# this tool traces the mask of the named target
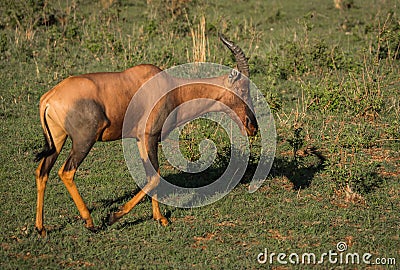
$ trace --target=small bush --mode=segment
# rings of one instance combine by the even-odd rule
[[[351,189],[362,194],[368,193],[379,187],[383,183],[383,179],[378,172],[379,164],[375,162],[368,161],[368,159],[362,154],[359,153],[354,155],[352,154],[350,155],[342,154],[342,156],[336,156],[337,161],[332,159],[327,162],[326,172],[328,173],[328,177],[334,181],[336,188],[340,189],[348,185],[352,188]]]
[[[376,43],[374,45],[374,49],[378,55],[379,59],[384,59],[388,58],[395,59],[400,59],[400,17],[399,19],[393,11],[387,15],[386,20],[382,26],[381,26],[377,35]]]

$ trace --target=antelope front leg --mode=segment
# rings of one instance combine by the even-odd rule
[[[137,194],[133,198],[120,208],[120,210],[109,215],[108,222],[109,225],[112,225],[126,214],[130,212],[142,199],[145,195],[156,187],[159,183],[159,175],[157,174],[150,178],[149,182],[145,186],[141,191]],[[162,226],[167,226],[169,222],[161,213],[157,199],[157,195],[153,195],[152,200],[152,204],[153,218],[158,221],[159,221]]]
[[[109,217],[108,224],[111,225],[117,221],[126,214],[130,212],[134,206],[136,206],[146,194],[148,192],[155,188],[158,184],[159,180],[158,176],[153,176],[150,180],[148,184],[146,184],[144,188],[129,201],[124,205],[123,205],[119,211],[112,213]]]
[[[125,215],[129,213],[132,209],[134,207],[141,201],[146,194],[156,187],[160,181],[158,174],[150,179],[149,183],[137,194],[128,202],[117,212],[110,214],[108,221],[108,225],[112,225]],[[158,221],[159,221],[162,226],[168,226],[168,219],[162,215],[158,203],[157,199],[157,195],[153,195],[151,199],[152,206],[153,212],[153,218]]]
[[[154,173],[156,170],[157,174],[158,181],[159,183],[160,175],[157,153],[158,153],[158,145],[157,143],[154,147],[154,151],[147,153],[145,145],[139,141],[138,144],[139,151],[146,171],[147,176],[148,175]],[[157,198],[157,194],[153,194],[152,197],[152,205],[153,219],[159,221],[161,225],[166,226],[168,225],[168,221],[161,213],[158,202]],[[153,163],[153,171],[151,166]]]
[[[157,198],[157,197],[156,193],[152,198],[152,203],[153,219],[159,221],[162,226],[167,226],[168,224],[169,223],[167,218],[162,215],[160,210]]]
[[[113,213],[109,216],[109,225],[113,224],[126,214],[147,194],[152,190],[157,187],[160,181],[158,158],[157,155],[158,151],[158,141],[153,137],[149,137],[147,141],[144,139],[138,141],[138,146],[141,158],[145,169],[148,182],[139,193],[134,196],[134,198],[129,201],[123,206],[122,206],[120,211]],[[153,218],[158,221],[164,226],[168,225],[168,220],[161,214],[158,203],[156,193],[152,198],[152,202]]]

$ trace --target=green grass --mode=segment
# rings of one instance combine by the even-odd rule
[[[0,146],[1,234],[0,265],[1,269],[60,268],[145,268],[252,269],[270,267],[257,263],[257,255],[264,251],[286,254],[312,252],[318,255],[335,249],[338,242],[347,242],[349,252],[372,253],[374,258],[396,258],[397,267],[400,263],[400,181],[400,99],[400,24],[399,1],[355,1],[351,8],[339,11],[334,8],[333,1],[173,1],[73,1],[0,1],[0,96],[1,142]],[[206,21],[207,61],[233,66],[235,61],[217,38],[217,31],[221,31],[241,46],[249,58],[251,79],[266,97],[274,113],[278,139],[276,157],[270,174],[261,188],[251,195],[246,191],[257,159],[257,138],[253,141],[250,167],[243,180],[234,190],[218,202],[202,208],[186,209],[162,206],[162,210],[172,222],[166,229],[152,220],[150,199],[146,199],[115,225],[104,228],[95,234],[86,230],[74,204],[56,173],[68,154],[69,142],[51,173],[45,199],[45,223],[49,231],[47,238],[40,239],[34,229],[36,189],[33,173],[37,165],[33,160],[34,154],[41,149],[43,141],[38,112],[39,97],[69,75],[101,71],[119,71],[139,63],[150,63],[166,68],[194,60],[191,30],[197,30],[203,15]],[[121,142],[97,143],[77,172],[76,182],[91,211],[96,224],[100,226],[107,215],[132,197],[137,188],[125,165]],[[215,127],[198,121],[185,128],[181,149],[186,157],[194,161],[200,156],[196,144],[204,138],[197,134],[204,129],[207,138],[213,138],[218,146],[218,158],[209,174],[201,173],[201,183],[223,171],[228,158],[226,136],[215,134]],[[162,174],[185,185],[185,181],[196,181],[196,176],[189,177],[170,167],[161,156]],[[365,269],[365,265],[344,265],[324,264],[314,268]],[[276,269],[291,269],[294,265],[281,265],[274,261]],[[383,269],[387,267],[375,265],[371,269]],[[310,266],[300,265],[301,270]]]

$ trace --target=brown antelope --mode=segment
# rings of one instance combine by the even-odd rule
[[[143,85],[162,70],[154,65],[142,64],[120,72],[93,73],[69,77],[61,82],[41,97],[40,102],[40,120],[44,132],[45,142],[44,149],[36,155],[36,160],[41,162],[35,172],[37,188],[37,206],[35,226],[41,236],[47,235],[43,225],[44,194],[49,174],[68,136],[72,139],[72,148],[66,161],[57,173],[62,180],[86,223],[85,227],[91,230],[96,230],[90,213],[73,180],[77,169],[96,141],[111,141],[121,139],[124,119],[125,114],[132,98]],[[170,92],[153,108],[149,117],[144,122],[141,115],[136,115],[135,120],[131,125],[132,130],[131,135],[136,139],[147,177],[147,184],[129,201],[116,212],[110,214],[109,219],[110,225],[129,212],[146,194],[157,186],[160,180],[158,158],[158,143],[160,142],[163,123],[171,112],[180,105],[188,101],[199,98],[204,98],[221,102],[231,109],[237,116],[236,121],[242,125],[242,132],[252,136],[257,132],[258,127],[250,99],[249,80],[249,68],[246,57],[241,49],[232,42],[220,34],[220,39],[233,53],[237,62],[237,71],[233,69],[231,73],[223,76],[208,79],[194,80],[183,85]],[[157,194],[152,194],[152,204],[153,218],[158,221],[165,227],[169,221],[161,214],[157,199]],[[200,103],[191,110],[190,116],[184,116],[176,126],[192,119],[195,115],[199,116],[215,109],[208,107],[204,109]],[[145,102],[139,106],[145,109],[149,105]],[[180,80],[169,75],[168,80]],[[143,132],[134,132],[142,127]],[[151,91],[144,95],[153,95]],[[157,87],[164,87],[158,83]]]

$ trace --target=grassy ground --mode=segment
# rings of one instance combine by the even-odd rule
[[[396,259],[397,269],[400,262],[400,191],[400,128],[400,50],[400,23],[399,0],[347,1],[349,8],[335,9],[332,1],[187,1],[183,0],[161,1],[85,1],[0,1],[0,98],[1,142],[0,146],[1,234],[0,265],[1,269],[46,268],[146,268],[251,269],[272,267],[269,263],[259,264],[256,259],[260,252],[292,254],[315,253],[318,257],[325,252],[336,251],[337,242],[347,243],[347,253],[371,253],[373,263],[376,258]],[[162,208],[172,223],[166,229],[150,219],[150,203],[148,198],[119,222],[94,234],[85,230],[76,209],[65,188],[55,175],[68,151],[61,155],[50,178],[45,201],[45,222],[49,231],[48,238],[40,239],[34,230],[36,190],[33,172],[37,164],[33,162],[34,153],[39,151],[43,142],[37,106],[41,95],[69,75],[100,71],[118,71],[140,63],[153,63],[163,68],[198,60],[234,65],[233,59],[217,38],[217,31],[221,31],[241,46],[249,57],[251,78],[265,95],[274,113],[278,136],[276,157],[270,176],[257,192],[249,195],[247,188],[250,172],[232,192],[218,202],[202,208],[182,209],[166,206]],[[137,188],[126,169],[120,142],[96,144],[78,172],[76,182],[81,193],[86,200],[97,225],[111,211],[129,199]],[[363,268],[380,269],[387,266],[333,264],[326,261],[314,268]],[[188,138],[183,150],[189,158],[196,159],[197,152],[192,150],[196,139]],[[162,173],[182,180],[182,176],[163,162]],[[293,265],[281,265],[274,256],[273,269],[291,269]],[[203,47],[193,43],[205,37],[207,41]],[[223,171],[223,161],[214,166]],[[220,160],[224,160],[226,153],[220,151]],[[312,267],[304,264],[296,268]]]

